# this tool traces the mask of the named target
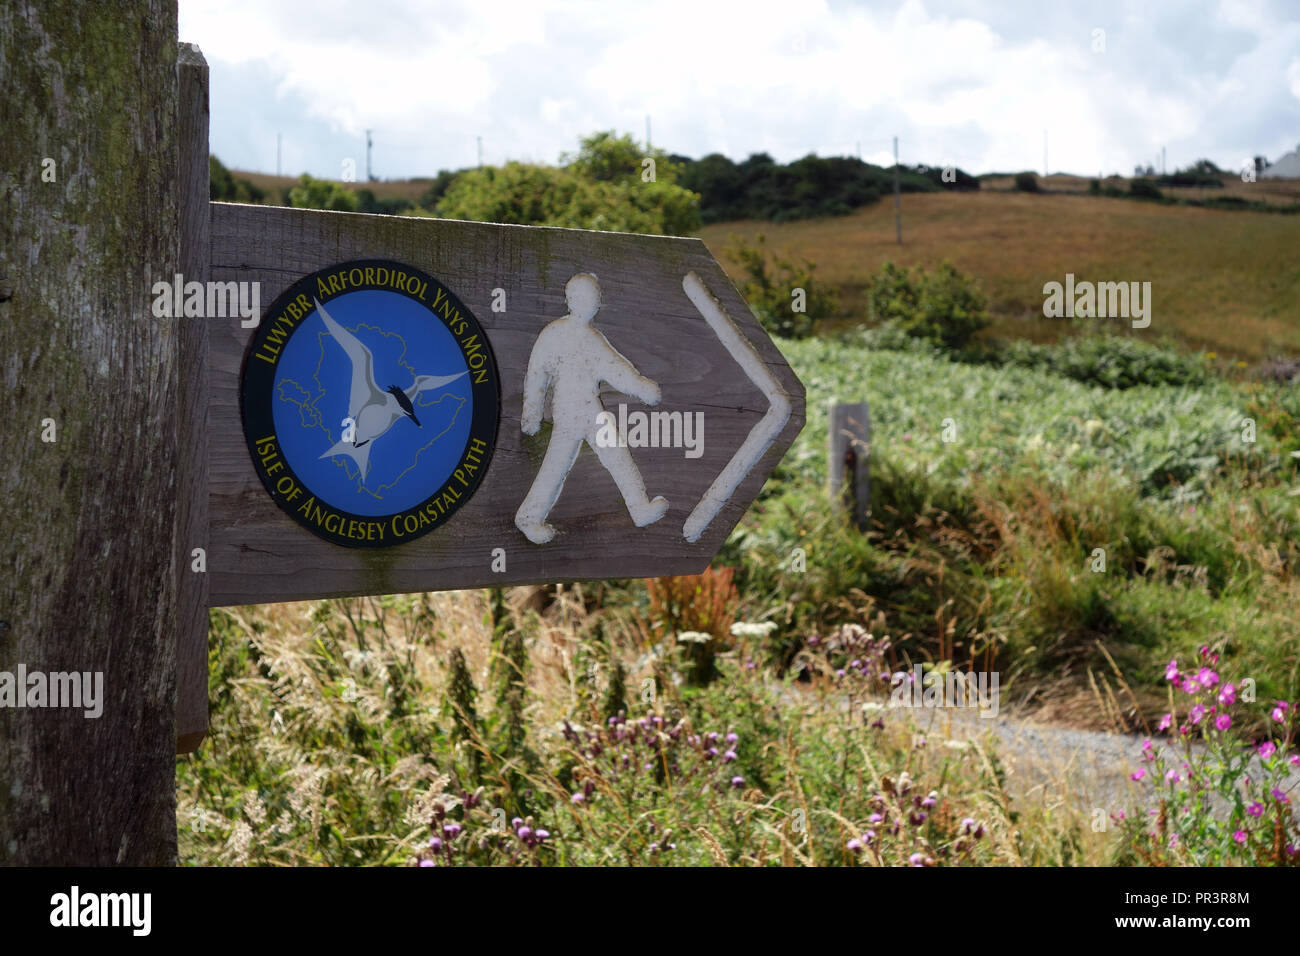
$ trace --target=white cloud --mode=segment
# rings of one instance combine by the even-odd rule
[[[664,0],[651,3],[446,0],[433,6],[399,0],[261,3],[180,1],[181,38],[199,43],[213,68],[213,149],[231,164],[264,167],[278,130],[309,170],[333,176],[341,155],[355,155],[363,128],[376,129],[376,170],[383,175],[414,175],[473,163],[475,138],[481,134],[489,163],[512,157],[553,161],[582,135],[606,127],[643,134],[645,115],[653,116],[655,144],[696,157],[716,150],[737,158],[762,149],[785,161],[815,150],[889,161],[892,135],[900,135],[904,162],[955,163],[973,171],[1040,167],[1044,129],[1050,136],[1052,169],[1126,171],[1168,146],[1171,167],[1197,158],[1277,151],[1294,143],[1300,123],[1300,27],[1264,0],[1199,0],[1163,12],[1132,8],[1121,0],[1101,0],[1081,10],[963,0],[890,3]],[[1106,53],[1092,52],[1092,29],[1106,29]]]

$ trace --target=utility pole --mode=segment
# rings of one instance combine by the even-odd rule
[[[1043,174],[1045,178],[1049,175],[1048,156],[1048,132],[1045,128],[1044,133],[1044,153]]]
[[[277,148],[276,171],[276,175],[277,177],[281,176],[281,151],[282,133],[277,133]]]
[[[651,151],[651,118],[648,113],[646,116],[646,151],[648,155]]]
[[[371,170],[371,159],[372,137],[373,130],[365,129],[366,141],[366,177],[368,182],[374,181]]]
[[[483,162],[482,137],[480,134],[477,138],[477,146],[478,168],[482,169]]]
[[[1161,171],[1162,175],[1167,174],[1166,159],[1166,148],[1162,145],[1161,156]]]
[[[860,141],[857,141],[855,145],[856,145],[856,152],[857,158],[860,163],[862,159],[861,152],[861,146]]]
[[[896,225],[897,243],[901,246],[902,242],[901,223],[901,211],[900,188],[899,169],[898,146],[898,137],[894,136],[894,154],[895,158],[894,175],[894,193],[896,220]]]

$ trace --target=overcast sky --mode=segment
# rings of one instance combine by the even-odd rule
[[[348,158],[365,177],[365,128],[374,129],[373,172],[378,178],[401,178],[475,165],[480,135],[486,164],[513,159],[554,163],[585,134],[604,128],[630,132],[642,141],[649,113],[653,145],[695,157],[718,151],[738,160],[761,150],[784,162],[807,154],[852,155],[887,165],[897,133],[903,162],[959,166],[974,173],[1043,168],[1045,131],[1051,171],[1130,174],[1135,163],[1157,163],[1163,145],[1170,171],[1203,156],[1234,170],[1257,152],[1274,160],[1300,143],[1300,0],[1096,0],[1062,3],[1040,0],[932,0],[928,2],[644,0],[633,2],[450,0],[180,0],[180,37],[200,45],[211,68],[211,150],[231,168],[276,172],[276,133],[283,134],[281,171],[339,178]]]

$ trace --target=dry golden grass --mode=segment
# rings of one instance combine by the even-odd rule
[[[1136,333],[1153,340],[1167,335],[1184,345],[1249,359],[1300,350],[1300,216],[1193,208],[1081,195],[984,192],[911,194],[902,196],[904,245],[895,244],[893,199],[888,198],[848,216],[780,224],[750,221],[706,226],[701,236],[737,282],[743,278],[738,263],[723,254],[733,235],[751,239],[761,231],[774,252],[816,262],[818,278],[839,288],[846,319],[866,319],[863,284],[884,261],[931,267],[945,258],[976,278],[989,296],[993,335],[1051,341],[1068,331],[1067,323],[1042,316],[1043,284],[1073,273],[1077,280],[1152,282],[1151,327]],[[1300,189],[1295,183],[1276,188]],[[1111,328],[1128,326],[1112,320]]]
[[[1236,197],[1244,200],[1270,203],[1274,205],[1287,206],[1300,201],[1300,180],[1279,180],[1263,179],[1253,183],[1242,182],[1238,176],[1226,175],[1220,177],[1224,183],[1223,187],[1158,186],[1166,196],[1183,199],[1208,199],[1216,197]],[[1087,192],[1091,177],[1056,173],[1049,177],[1038,177],[1040,188],[1048,192]],[[982,189],[990,191],[1006,191],[1014,188],[1014,175],[988,177],[981,181]],[[1131,179],[1111,175],[1100,180],[1104,187],[1112,186],[1127,192]]]

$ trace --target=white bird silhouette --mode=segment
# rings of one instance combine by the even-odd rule
[[[373,442],[386,433],[403,416],[410,418],[418,427],[422,427],[414,409],[414,402],[422,392],[439,388],[467,374],[467,370],[448,376],[416,375],[412,385],[405,390],[394,384],[382,390],[375,381],[373,355],[363,343],[331,317],[318,300],[314,300],[316,308],[332,337],[342,347],[352,366],[348,416],[353,422],[353,440],[336,443],[322,455],[322,459],[342,454],[351,457],[358,467],[363,482],[369,470],[369,455]]]

